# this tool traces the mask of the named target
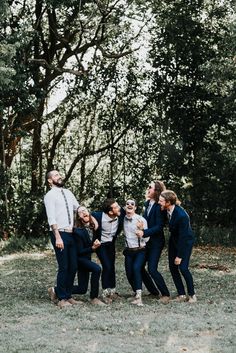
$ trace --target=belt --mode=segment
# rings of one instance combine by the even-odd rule
[[[71,228],[59,228],[58,230],[61,232],[73,233],[73,229]]]
[[[145,250],[145,246],[144,247],[140,247],[128,248],[129,247],[125,248],[130,251],[136,251]]]

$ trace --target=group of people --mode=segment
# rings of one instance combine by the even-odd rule
[[[50,230],[51,241],[55,251],[58,267],[56,286],[48,289],[49,297],[61,308],[82,303],[72,298],[72,294],[85,294],[88,289],[90,278],[90,295],[91,303],[97,305],[106,305],[120,297],[116,289],[116,273],[115,269],[116,249],[115,245],[118,234],[123,231],[125,239],[124,258],[126,277],[134,293],[129,302],[135,305],[143,306],[142,293],[143,282],[149,293],[158,298],[162,303],[167,304],[171,300],[182,302],[195,303],[197,299],[195,293],[192,275],[189,269],[189,263],[195,236],[192,231],[188,214],[181,206],[176,194],[170,190],[166,190],[164,183],[160,181],[151,182],[147,189],[145,207],[143,216],[136,214],[137,205],[135,200],[130,198],[126,202],[124,207],[120,207],[116,200],[109,198],[105,200],[100,211],[90,213],[86,207],[80,205],[73,194],[68,189],[64,188],[63,180],[58,171],[54,170],[47,174],[48,183],[51,188],[44,197],[44,201]],[[173,300],[164,279],[158,269],[158,264],[165,244],[164,229],[166,223],[169,227],[170,235],[168,249],[169,268],[177,291],[177,295]],[[91,258],[94,251],[97,255],[100,265]],[[102,292],[101,299],[99,299],[99,287],[101,277]],[[75,284],[76,273],[78,278],[78,284]],[[186,289],[183,280],[184,278]]]

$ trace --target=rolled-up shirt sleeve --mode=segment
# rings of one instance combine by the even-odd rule
[[[48,222],[49,226],[54,225],[52,224],[57,224],[56,213],[56,204],[54,199],[48,194],[44,196],[44,202],[46,210],[47,218],[48,218]]]

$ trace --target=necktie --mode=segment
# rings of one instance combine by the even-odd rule
[[[169,223],[171,219],[171,215],[168,211],[167,214],[167,216]]]
[[[88,233],[89,237],[92,242],[93,238],[93,230],[88,226],[85,227]]]
[[[67,212],[69,224],[71,224],[71,219],[70,215],[68,202],[64,191],[65,190],[61,189],[62,194],[65,201]]]

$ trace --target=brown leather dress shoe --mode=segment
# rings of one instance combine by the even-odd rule
[[[106,306],[106,304],[99,299],[98,298],[95,298],[91,299],[91,304],[93,305]]]
[[[74,305],[83,304],[83,302],[81,301],[76,300],[72,298],[70,298],[67,300],[70,304]]]
[[[177,297],[172,300],[175,302],[180,302],[178,303],[182,302],[186,302],[187,300],[187,299],[186,295],[178,295]]]
[[[68,302],[69,301],[62,299],[64,300],[60,300],[57,305],[59,305],[57,306],[61,309],[67,307],[71,307],[72,305],[72,304]]]
[[[163,304],[168,304],[169,303],[171,298],[168,296],[164,296],[160,297],[159,301]]]
[[[57,303],[58,301],[57,295],[56,295],[54,287],[50,287],[49,289],[48,287],[48,294],[50,298],[50,299],[53,303]]]

